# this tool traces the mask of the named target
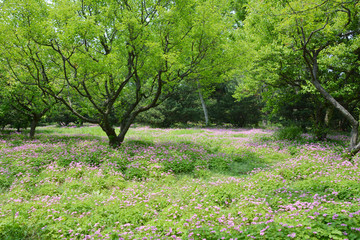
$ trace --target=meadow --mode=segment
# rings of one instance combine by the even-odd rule
[[[277,140],[272,131],[260,129],[158,129],[143,127],[132,128],[120,149],[109,148],[105,137],[98,127],[65,128],[41,127],[33,141],[22,134],[9,132],[0,135],[0,239],[196,239],[360,239],[360,181],[359,156],[351,162],[342,157],[345,151],[347,136],[335,135],[322,142],[316,142],[308,134],[295,141]]]

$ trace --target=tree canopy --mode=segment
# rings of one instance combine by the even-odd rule
[[[262,1],[250,0],[247,9],[247,14],[244,24],[244,39],[248,52],[246,56],[251,56],[245,66],[245,72],[241,87],[238,88],[237,97],[243,96],[247,89],[257,92],[272,89],[276,92],[279,88],[289,86],[297,90],[297,92],[319,94],[333,107],[338,110],[350,124],[352,128],[351,138],[349,151],[355,155],[360,149],[358,141],[358,122],[355,118],[358,108],[354,106],[359,100],[357,92],[359,85],[358,78],[354,78],[358,73],[359,41],[359,32],[358,21],[359,1],[325,0],[316,0]]]
[[[92,0],[8,0],[1,1],[0,30],[0,77],[5,90],[0,93],[7,99],[0,102],[1,125],[9,124],[4,117],[15,109],[38,121],[56,101],[60,103],[50,114],[52,118],[66,125],[70,120],[98,124],[107,135],[111,146],[120,146],[131,125],[139,115],[142,122],[149,120],[158,125],[169,126],[180,115],[195,119],[200,119],[201,104],[206,121],[227,122],[237,125],[252,124],[260,121],[259,110],[263,112],[263,119],[300,125],[304,129],[311,128],[319,140],[325,138],[332,117],[338,119],[343,128],[345,119],[352,130],[349,151],[351,156],[360,151],[360,145],[358,137],[360,91],[359,76],[360,42],[359,33],[359,0],[353,0],[219,0],[144,0],[106,1]],[[65,112],[62,116],[53,115],[65,107],[74,115]],[[255,109],[253,116],[243,113],[247,109]],[[234,97],[242,102],[234,105]],[[234,91],[235,80],[238,86]]]
[[[164,100],[181,82],[202,71],[208,75],[211,71],[211,61],[229,49],[227,45],[232,29],[226,1],[204,1],[186,0],[170,1],[166,0],[150,1],[98,1],[94,0],[82,1],[59,0],[55,1],[16,1],[4,1],[2,8],[1,27],[3,34],[1,46],[8,68],[16,72],[25,72],[29,77],[22,83],[38,86],[43,92],[52,96],[66,106],[78,117],[87,122],[99,124],[108,136],[111,145],[116,146],[121,144],[130,126],[138,114],[156,106]],[[116,134],[110,115],[116,115],[120,124],[120,133]],[[208,60],[206,69],[201,63]]]

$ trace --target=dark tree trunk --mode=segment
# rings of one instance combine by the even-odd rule
[[[120,132],[119,135],[116,135],[115,129],[112,127],[111,128],[107,128],[106,130],[103,128],[102,128],[105,132],[106,133],[109,140],[109,145],[114,148],[117,148],[121,146],[129,129],[130,128],[120,128]]]
[[[125,136],[129,129],[133,121],[134,117],[130,117],[130,118],[123,121],[120,126],[120,133],[117,135],[115,130],[113,126],[109,123],[109,121],[105,118],[100,125],[102,129],[106,134],[109,140],[109,145],[114,148],[117,148],[121,146],[125,138]]]
[[[342,119],[338,120],[338,125],[337,123],[338,130],[342,131],[346,131],[348,127],[347,124],[347,123],[343,117]]]
[[[320,103],[316,105],[316,107],[314,115],[315,121],[314,120],[313,133],[315,134],[315,138],[320,141],[322,141],[326,139],[327,133],[326,126],[325,126],[323,110],[324,110]]]
[[[121,145],[117,140],[117,136],[115,130],[109,123],[104,123],[106,124],[100,124],[101,127],[106,134],[107,136],[109,141],[109,145],[114,148],[119,147]]]
[[[120,145],[122,144],[125,138],[125,136],[127,132],[128,131],[124,132],[126,131],[121,131],[117,138],[117,142],[118,141]]]
[[[30,138],[34,138],[35,134],[35,130],[40,120],[44,115],[48,110],[49,112],[50,107],[45,108],[41,113],[32,113],[32,119],[30,131],[30,135],[29,133]]]
[[[32,119],[30,131],[30,135],[29,133],[30,138],[34,138],[35,134],[35,130],[38,124],[39,120],[38,118],[34,116]]]

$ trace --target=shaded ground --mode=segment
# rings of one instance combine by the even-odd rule
[[[132,129],[123,147],[117,150],[108,148],[106,139],[101,136],[98,128],[50,128],[40,129],[40,133],[35,140],[29,140],[20,134],[0,135],[0,239],[212,239],[284,239],[288,238],[305,239],[358,239],[360,235],[360,195],[359,188],[360,174],[357,157],[354,164],[342,160],[341,155],[344,148],[339,137],[322,144],[304,139],[298,142],[276,141],[271,137],[271,132],[258,129],[162,129],[139,128]]]

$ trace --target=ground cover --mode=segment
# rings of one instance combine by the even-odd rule
[[[351,163],[343,158],[345,136],[333,136],[324,142],[314,142],[309,135],[297,141],[280,141],[272,138],[272,131],[257,129],[170,129],[132,128],[121,150],[108,148],[106,139],[97,127],[69,128],[48,128],[39,129],[40,134],[32,141],[20,134],[8,133],[0,135],[0,239],[252,239],[360,239],[360,174],[358,156]]]

